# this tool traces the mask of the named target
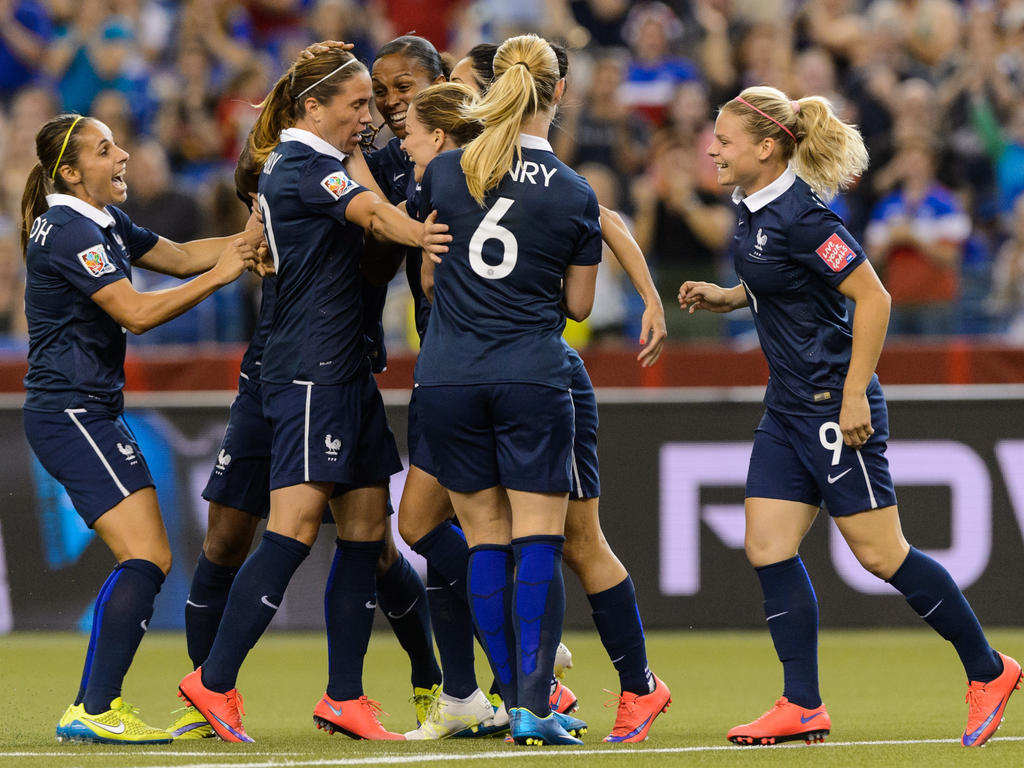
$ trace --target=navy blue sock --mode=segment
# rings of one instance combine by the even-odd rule
[[[90,638],[80,683],[80,687],[74,702],[76,706],[83,702],[92,667],[92,663],[101,624],[101,610],[105,604],[110,590],[116,582],[120,573],[119,568],[115,568],[109,575],[101,587],[94,602]]]
[[[652,691],[653,680],[648,665],[643,628],[637,604],[633,582],[628,575],[625,579],[614,587],[588,596],[592,609],[593,619],[602,642],[619,675],[622,692],[646,695]]]
[[[219,630],[206,660],[202,666],[202,682],[210,690],[225,693],[235,688],[239,669],[248,653],[260,638],[278,610],[291,577],[310,552],[310,548],[298,540],[266,530],[258,547],[240,568],[232,585]]]
[[[791,702],[807,709],[817,708],[821,703],[818,681],[817,643],[818,639],[818,606],[815,594],[805,568],[799,555],[790,559],[755,569],[762,587],[765,613],[773,643],[784,670],[784,696]]]
[[[564,585],[561,567],[564,536],[537,535],[513,539],[512,543],[516,565],[513,610],[518,651],[518,673],[516,706],[523,707],[542,718],[550,714],[550,688],[556,651],[561,638],[565,607]]]
[[[130,559],[119,564],[101,590],[94,621],[100,626],[97,633],[94,626],[95,638],[83,677],[85,681],[85,692],[82,700],[87,713],[95,715],[108,710],[112,701],[121,695],[122,683],[152,616],[154,600],[164,582],[165,574],[155,563],[140,559]]]
[[[237,573],[237,568],[223,566],[213,563],[201,551],[193,576],[185,608],[185,630],[188,653],[194,668],[199,667],[206,659],[214,642],[227,601],[231,586]]]
[[[442,680],[441,670],[434,655],[434,645],[431,630],[430,610],[424,585],[420,577],[405,558],[400,553],[398,559],[384,575],[376,577],[376,586],[378,603],[388,620],[398,640],[410,659],[411,669],[411,682],[414,687],[430,688]]]
[[[324,604],[327,631],[328,675],[327,695],[337,701],[356,699],[363,695],[362,676],[364,659],[371,633],[377,598],[375,572],[377,562],[384,547],[384,541],[360,542],[337,539],[335,553],[325,591]]]
[[[475,675],[473,621],[468,605],[448,587],[448,582],[428,563],[427,578],[427,591],[429,600],[430,616],[443,672],[443,688],[448,695],[458,698],[466,698],[476,690],[477,684]]]
[[[470,608],[477,635],[487,655],[506,706],[512,708],[517,700],[516,643],[512,617],[513,574],[514,564],[511,547],[506,545],[480,545],[469,549],[468,591]]]
[[[436,527],[411,546],[412,550],[424,557],[427,561],[464,602],[468,602],[466,582],[468,570],[469,550],[463,531],[450,521],[445,521]]]
[[[906,559],[888,582],[902,593],[909,604],[937,633],[953,645],[959,656],[969,680],[989,682],[1001,674],[1003,664],[997,653],[991,648],[973,611],[947,570],[939,563],[911,546]]]

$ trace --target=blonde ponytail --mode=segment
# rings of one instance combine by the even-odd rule
[[[780,90],[767,86],[749,87],[722,108],[742,118],[745,131],[759,140],[770,137],[774,140],[783,160],[791,163],[795,171],[825,201],[852,185],[868,166],[868,155],[862,138],[856,127],[839,120],[827,100],[819,96],[812,96],[792,101]]]
[[[508,40],[498,48],[494,60],[495,81],[482,99],[461,109],[462,116],[469,121],[476,121],[483,125],[481,134],[467,145],[462,155],[461,162],[470,194],[481,206],[487,191],[497,186],[505,175],[512,169],[514,160],[522,155],[519,135],[522,122],[539,111],[551,108],[554,103],[554,91],[559,79],[558,61],[548,42],[535,35],[522,35]]]

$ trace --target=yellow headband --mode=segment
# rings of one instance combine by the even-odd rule
[[[54,180],[58,169],[64,152],[68,144],[72,132],[74,128],[83,116],[78,116],[72,123],[68,130],[64,140],[59,154],[51,175]]]

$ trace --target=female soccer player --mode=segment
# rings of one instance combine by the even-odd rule
[[[495,56],[496,81],[482,102],[463,111],[483,124],[483,132],[463,149],[441,154],[430,164],[421,182],[421,203],[452,227],[453,253],[437,267],[434,305],[416,370],[424,433],[440,483],[447,488],[471,546],[468,573],[470,603],[478,633],[496,670],[516,743],[579,744],[562,723],[575,729],[586,725],[550,711],[549,688],[565,605],[560,567],[566,504],[572,481],[572,433],[571,367],[560,340],[566,314],[580,320],[589,314],[601,249],[597,201],[587,182],[555,158],[545,137],[564,88],[553,49],[539,37],[528,35],[507,39]]]
[[[359,269],[364,228],[377,237],[444,252],[444,226],[416,222],[353,181],[341,165],[369,124],[370,77],[364,66],[347,52],[334,49],[297,61],[268,94],[252,135],[253,161],[261,167],[258,201],[277,276],[277,300],[261,366],[263,410],[273,425],[270,477],[270,515],[262,543],[235,576],[217,635],[204,664],[181,681],[180,691],[225,741],[251,741],[242,725],[236,678],[244,658],[274,616],[290,578],[317,537],[325,504],[330,502],[343,552],[334,562],[328,584],[344,583],[344,594],[329,619],[329,686],[313,714],[318,726],[358,738],[399,739],[403,736],[386,731],[375,717],[380,705],[363,695],[361,673],[375,606],[374,569],[384,545],[388,477],[401,467],[366,355]]]
[[[175,244],[135,224],[115,206],[126,199],[127,152],[117,146],[107,126],[91,117],[63,114],[47,122],[36,135],[37,163],[28,177],[22,201],[22,243],[26,260],[26,310],[30,338],[24,419],[26,436],[41,465],[63,485],[80,515],[110,549],[118,563],[98,593],[79,694],[61,718],[56,731],[58,739],[140,744],[167,743],[168,733],[145,725],[121,695],[122,682],[151,617],[155,598],[171,565],[171,554],[150,472],[123,414],[125,332],[140,333],[175,318],[233,280],[256,261],[257,228],[235,236]],[[165,291],[138,294],[129,282],[133,265],[180,277],[203,273],[190,282]]]
[[[600,489],[597,450],[597,405],[592,384],[579,355],[567,343],[564,348],[573,366],[572,394],[576,423],[574,450],[578,479],[570,493],[566,522],[565,561],[581,580],[592,606],[594,620],[604,644],[620,676],[620,696],[615,726],[605,740],[634,742],[646,739],[653,721],[671,703],[669,688],[648,669],[644,636],[632,581],[604,537],[598,516]],[[436,86],[415,96],[406,122],[407,134],[403,146],[415,162],[414,175],[418,181],[436,153],[462,145],[479,130],[460,115],[460,103],[469,103],[464,91],[462,97],[454,86]],[[444,516],[428,517],[431,509],[443,514],[444,505],[410,507],[404,495],[399,515],[400,530],[416,551],[426,556],[445,576],[432,585],[431,598],[447,597],[446,585],[457,578],[458,563],[465,572],[466,546]],[[663,308],[641,252],[617,214],[601,207],[602,235],[646,302],[641,343],[650,340],[638,358],[644,366],[656,362],[665,337]],[[411,476],[436,489],[429,453],[422,441],[415,442],[410,428]],[[450,702],[426,728],[445,734],[463,722],[452,715],[465,716],[464,705]],[[551,694],[551,708],[565,713],[576,708],[575,696],[557,680]],[[561,47],[553,46],[559,63],[559,72],[564,78],[568,61]],[[429,289],[432,278],[432,264],[428,261],[423,282]],[[435,634],[442,635],[447,629],[435,618]],[[494,75],[489,69],[479,73],[489,84]],[[502,709],[494,717],[495,723],[505,722]],[[409,422],[414,424],[416,392]],[[416,205],[410,197],[410,214],[415,216]]]
[[[678,295],[681,308],[725,312],[749,306],[771,374],[765,397],[766,411],[755,433],[746,486],[746,552],[760,579],[769,629],[784,670],[784,695],[759,719],[729,730],[728,739],[737,744],[773,744],[794,739],[822,740],[830,729],[830,718],[820,698],[817,669],[818,608],[815,595],[797,550],[823,502],[862,566],[900,591],[914,610],[956,649],[967,673],[969,714],[961,744],[980,747],[996,732],[1010,694],[1020,685],[1021,667],[1015,660],[992,649],[964,596],[942,565],[909,545],[902,534],[893,485],[884,453],[888,436],[887,405],[874,370],[883,344],[889,313],[889,297],[858,244],[822,201],[848,185],[865,169],[868,159],[859,131],[836,118],[826,100],[815,96],[793,101],[772,87],[748,88],[721,109],[708,152],[717,164],[720,184],[732,187],[739,218],[731,250],[740,285],[727,289],[704,282],[683,282]],[[852,323],[847,310],[847,298],[857,306]]]

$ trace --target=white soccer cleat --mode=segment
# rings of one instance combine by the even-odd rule
[[[430,708],[425,719],[418,728],[405,734],[406,740],[438,740],[460,735],[474,734],[482,727],[490,726],[495,715],[495,710],[481,690],[477,689],[466,701],[454,699],[443,692]]]
[[[560,679],[565,675],[566,671],[573,667],[571,652],[565,644],[560,642],[556,651],[554,663],[554,675]]]

